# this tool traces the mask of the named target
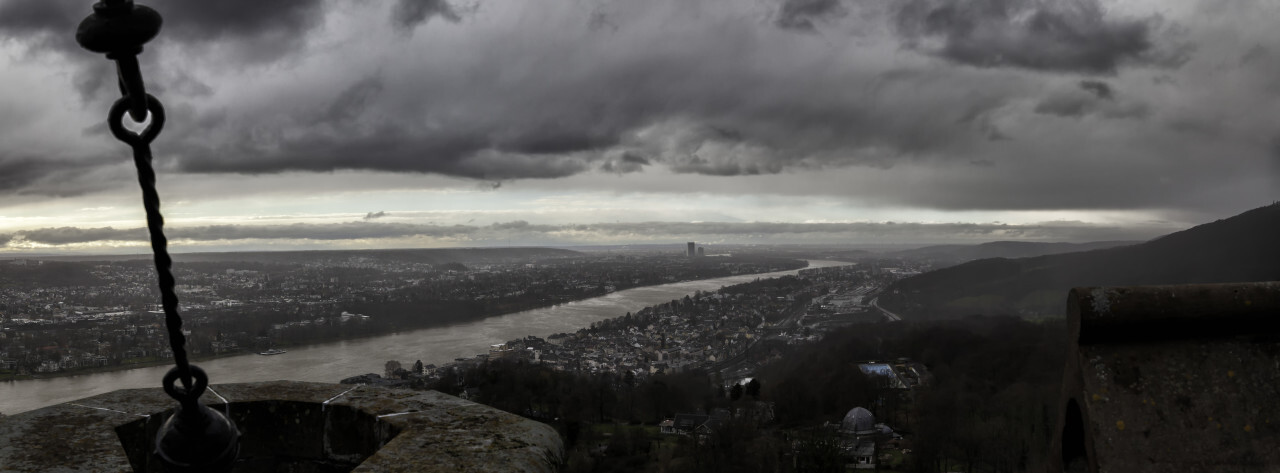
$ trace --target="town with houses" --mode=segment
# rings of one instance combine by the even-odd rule
[[[589,372],[632,373],[639,377],[693,370],[727,373],[729,385],[749,379],[755,368],[770,361],[780,353],[767,347],[817,341],[823,333],[849,325],[893,320],[894,315],[873,305],[874,294],[889,282],[909,273],[897,268],[871,269],[857,264],[804,270],[781,285],[747,284],[705,293],[701,292],[598,323],[573,333],[558,333],[544,338],[532,335],[491,346],[487,352],[439,366],[417,362],[388,361],[383,373],[351,377],[347,381],[391,385],[408,385],[412,380],[438,378],[444,371],[464,369],[490,360],[522,360],[559,370]],[[868,364],[868,373],[887,374],[885,364]]]
[[[754,380],[757,369],[782,357],[789,347],[818,341],[828,332],[853,325],[892,322],[900,318],[875,304],[876,295],[893,280],[915,273],[914,269],[851,264],[839,266],[801,270],[797,276],[731,286],[712,292],[701,292],[593,324],[573,333],[558,333],[544,338],[532,335],[490,346],[488,351],[469,358],[460,358],[439,366],[421,361],[387,360],[383,372],[353,376],[340,381],[344,384],[386,386],[423,389],[450,378],[462,384],[458,388],[459,397],[481,399],[480,387],[466,386],[460,373],[494,362],[513,362],[590,375],[610,373],[633,384],[649,377],[685,372],[708,373],[721,383],[720,389],[736,398],[746,391],[758,396],[760,384]],[[837,437],[845,463],[852,469],[872,469],[889,450],[902,456],[902,436],[863,406],[851,406],[844,419],[813,427]],[[748,417],[767,422],[773,419],[773,402],[755,402],[735,409],[723,408],[678,413],[657,425],[659,434],[691,437],[705,444],[734,418]],[[932,375],[924,365],[905,357],[879,360],[858,360],[857,366],[865,376],[878,381],[889,395],[902,396],[931,383]]]
[[[598,296],[633,287],[697,279],[793,269],[803,265],[802,260],[743,257],[703,258],[693,264],[685,257],[655,255],[595,255],[572,252],[535,254],[480,258],[468,265],[457,262],[426,262],[398,256],[332,255],[257,261],[196,261],[176,267],[188,351],[194,358],[267,352],[293,345],[387,333],[519,311]],[[0,380],[53,375],[89,369],[115,369],[165,361],[171,356],[150,260],[65,262],[28,259],[0,261],[6,281],[0,285]]]
[[[375,334],[388,332],[386,313],[370,315],[369,308],[422,301],[498,302],[501,313],[530,300],[533,306],[603,295],[626,287],[724,275],[760,273],[793,268],[802,261],[779,258],[721,259],[692,251],[681,257],[592,256],[538,261],[434,264],[353,259],[298,265],[229,263],[223,262],[189,265],[181,278],[189,349],[194,355],[283,354],[290,344],[325,339],[324,333]],[[799,346],[818,342],[828,333],[855,325],[898,321],[897,315],[877,305],[877,296],[896,280],[927,270],[927,264],[884,260],[800,270],[796,276],[764,279],[691,295],[597,322],[571,333],[531,335],[490,346],[487,352],[450,361],[389,360],[380,372],[348,377],[340,383],[423,389],[452,378],[459,381],[456,391],[461,398],[479,400],[481,388],[464,384],[458,374],[493,362],[521,363],[567,373],[618,375],[634,382],[679,373],[710,373],[724,394],[760,396],[757,371]],[[0,373],[32,377],[165,360],[169,355],[161,312],[150,304],[149,268],[137,261],[80,263],[21,261],[9,265],[55,268],[55,274],[67,274],[66,264],[88,265],[90,272],[71,286],[5,286],[0,297]],[[864,406],[851,406],[845,419],[814,427],[839,438],[842,462],[854,469],[876,468],[885,447],[899,453],[901,436]],[[658,434],[691,438],[703,444],[735,418],[749,417],[766,423],[774,418],[774,403],[759,401],[737,407],[677,412],[656,426]],[[862,373],[892,391],[907,393],[930,382],[932,376],[923,364],[904,358],[854,360]]]

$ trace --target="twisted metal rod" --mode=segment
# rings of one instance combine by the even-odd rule
[[[167,249],[168,240],[163,231],[164,219],[160,210],[161,202],[156,186],[156,176],[152,163],[151,143],[162,130],[165,120],[164,108],[159,100],[148,94],[145,99],[151,122],[140,132],[133,132],[124,127],[123,121],[126,113],[132,106],[134,99],[128,96],[120,98],[112,107],[108,117],[108,124],[114,136],[131,147],[146,216],[147,226],[162,298],[162,306],[171,349],[177,370],[185,391],[190,395],[193,384],[190,366],[185,348],[185,336],[182,332],[183,321],[178,311],[178,299],[175,289],[176,282],[172,272],[172,259]]]

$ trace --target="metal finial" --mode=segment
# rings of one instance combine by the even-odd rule
[[[164,107],[156,97],[147,94],[137,58],[144,44],[158,34],[163,20],[156,11],[128,0],[105,0],[94,5],[94,12],[80,24],[76,34],[77,42],[86,49],[100,53],[115,61],[122,98],[115,103],[108,114],[109,128],[114,136],[131,147],[141,189],[165,316],[175,366],[162,380],[164,391],[179,402],[179,406],[162,427],[156,438],[156,455],[166,471],[212,473],[229,472],[239,453],[239,431],[227,417],[198,402],[208,385],[208,377],[203,370],[188,363],[171,259],[163,229],[164,221],[160,211],[160,198],[156,189],[150,144],[162,131],[165,121]],[[151,121],[142,132],[129,131],[124,125],[123,118],[126,111],[135,122]]]
[[[146,6],[136,5],[130,0],[115,0],[95,4],[93,13],[81,22],[76,33],[76,40],[84,48],[90,51],[106,54],[108,58],[116,61],[122,95],[130,99],[130,116],[136,122],[144,122],[147,116],[147,95],[136,56],[142,52],[143,45],[157,35],[162,25],[162,18],[156,11]]]
[[[198,367],[190,366],[193,384],[189,389],[175,385],[180,375],[178,367],[171,369],[164,378],[163,385],[167,394],[179,401],[179,406],[163,425],[156,437],[156,452],[166,472],[181,472],[220,473],[230,471],[239,453],[239,432],[233,423],[219,412],[199,403],[198,400],[207,387],[208,379],[204,371]]]

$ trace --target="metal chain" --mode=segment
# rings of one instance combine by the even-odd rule
[[[103,0],[93,5],[94,13],[83,20],[77,29],[76,40],[85,49],[104,54],[115,62],[122,97],[113,104],[108,115],[108,124],[113,136],[131,147],[142,197],[170,344],[175,366],[162,378],[162,389],[179,403],[179,408],[167,419],[156,433],[154,454],[165,471],[228,472],[238,459],[240,434],[234,423],[225,416],[199,403],[199,399],[208,387],[208,375],[201,369],[188,362],[171,261],[163,228],[164,224],[150,144],[160,134],[165,122],[165,111],[160,101],[146,92],[137,57],[143,45],[159,32],[163,19],[154,10],[127,0]],[[137,126],[146,126],[136,133],[124,127],[126,113]],[[174,385],[181,378],[182,387]]]
[[[162,298],[162,306],[174,361],[184,388],[189,391],[192,386],[191,372],[185,347],[185,336],[182,332],[183,321],[178,311],[178,299],[175,289],[175,279],[172,273],[172,259],[167,250],[168,241],[163,230],[164,220],[160,210],[161,202],[156,186],[156,176],[152,163],[151,141],[156,138],[163,127],[165,119],[164,109],[160,101],[147,93],[145,100],[146,109],[150,114],[150,124],[139,134],[126,129],[123,122],[127,111],[133,106],[134,98],[127,95],[117,101],[109,113],[108,124],[114,136],[131,147],[146,216],[149,235]]]
[[[115,62],[122,97],[113,104],[108,116],[108,125],[113,135],[132,148],[143,202],[169,339],[175,367],[163,380],[165,391],[185,404],[193,404],[207,385],[207,377],[198,367],[189,366],[175,286],[175,279],[172,273],[172,259],[167,250],[168,241],[163,231],[164,220],[160,211],[161,201],[155,186],[156,176],[152,163],[151,143],[159,134],[165,123],[164,108],[158,99],[147,93],[137,58],[144,44],[159,32],[162,20],[158,13],[147,7],[133,4],[132,0],[105,0],[94,5],[94,14],[85,19],[78,28],[76,38],[81,46],[91,51],[102,53]],[[140,132],[131,131],[123,124],[127,113],[135,124],[150,120]],[[183,386],[181,392],[171,385],[177,379],[181,379]]]

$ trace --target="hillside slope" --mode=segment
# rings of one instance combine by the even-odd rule
[[[1141,244],[1082,252],[1016,259],[999,258],[978,260],[901,280],[888,288],[880,299],[881,304],[892,310],[921,318],[941,318],[976,314],[1061,315],[1068,290],[1074,286],[1172,284],[1280,280],[1280,205],[1274,204],[1165,236]]]
[[[996,258],[1021,258],[1104,249],[1141,243],[1137,241],[1108,241],[1081,243],[1042,242],[997,241],[973,245],[936,245],[890,253],[886,256],[931,260],[940,265],[961,263],[979,259]]]

